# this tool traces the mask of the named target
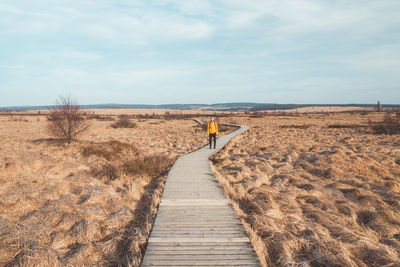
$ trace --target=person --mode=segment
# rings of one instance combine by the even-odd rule
[[[216,136],[218,133],[218,127],[217,122],[216,122],[214,117],[212,117],[210,122],[208,123],[207,132],[209,136],[209,142],[210,150],[212,147],[212,140],[213,138],[214,150],[216,147]]]

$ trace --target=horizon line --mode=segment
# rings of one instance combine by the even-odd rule
[[[126,107],[142,109],[145,107],[153,107],[157,108],[169,106],[201,106],[210,107],[220,105],[254,105],[255,108],[260,106],[267,105],[271,106],[274,105],[282,106],[281,105],[306,106],[343,106],[359,106],[361,107],[368,106],[368,107],[377,105],[377,103],[356,103],[334,104],[328,104],[306,103],[276,103],[244,102],[216,102],[218,103],[206,104],[191,103],[187,104],[176,103],[164,104],[137,104],[139,103],[131,104],[105,103],[95,104],[77,104],[84,109],[92,107],[104,108],[102,107],[112,107],[116,108],[121,107]],[[0,106],[0,110],[11,109],[36,109],[47,108],[57,106],[55,103],[51,105],[22,105],[4,106]],[[379,103],[383,106],[400,106],[400,104],[385,104]]]

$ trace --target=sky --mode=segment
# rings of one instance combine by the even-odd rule
[[[384,104],[400,104],[400,0],[394,0],[152,0],[34,0],[1,0],[0,5],[0,106],[33,105],[43,105],[54,104],[59,96],[72,95],[81,104],[117,103],[122,104],[148,104],[245,102],[319,104],[374,103],[379,100]]]

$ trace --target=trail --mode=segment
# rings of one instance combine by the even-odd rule
[[[216,149],[209,149],[208,146],[179,158],[172,168],[168,176],[159,209],[148,244],[143,261],[141,266],[261,266],[259,261],[238,217],[212,174],[209,161],[209,157],[221,149],[235,136],[243,133],[250,128],[246,126],[241,126],[238,130],[218,138]]]

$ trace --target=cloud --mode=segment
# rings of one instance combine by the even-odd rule
[[[6,9],[0,12],[4,14],[3,20],[4,24],[8,26],[4,30],[10,35],[42,35],[67,33],[71,34],[73,28],[75,32],[74,35],[80,34],[92,37],[99,40],[106,40],[137,43],[147,43],[158,39],[165,40],[183,40],[200,39],[208,37],[212,32],[212,26],[198,18],[187,17],[179,12],[165,12],[154,8],[154,4],[150,2],[143,6],[139,4],[127,12],[120,7],[109,3],[99,9],[102,6],[96,2],[92,2],[83,6],[79,4],[68,4],[51,8],[43,8],[45,1],[37,1],[36,5],[29,4],[22,6],[17,4],[11,5],[3,5]]]
[[[0,10],[2,10],[2,13],[16,14],[18,15],[23,14],[23,11],[20,9],[10,5],[4,3],[0,3]]]
[[[363,2],[362,6],[358,2],[340,1],[282,0],[272,0],[268,1],[258,0],[249,1],[231,0],[220,0],[225,11],[223,11],[223,17],[227,26],[236,27],[260,27],[264,30],[264,34],[269,32],[271,36],[278,38],[292,39],[301,37],[312,34],[345,34],[347,38],[354,39],[369,36],[373,36],[378,33],[384,32],[400,24],[400,17],[395,14],[400,8],[400,2],[394,0]]]
[[[26,65],[10,65],[8,66],[0,66],[0,69],[17,70],[22,70],[26,69]]]
[[[103,58],[103,55],[97,52],[89,51],[81,51],[73,50],[75,51],[69,50],[71,51],[66,50],[68,51],[62,51],[62,52],[58,54],[62,59],[74,60],[85,61],[95,61],[99,60]],[[53,55],[56,56],[58,55]]]
[[[192,17],[205,17],[203,16],[212,17],[215,15],[215,8],[217,1],[203,0],[193,0],[189,1],[173,0],[157,0],[159,1],[154,1],[154,5],[160,7],[164,9],[169,8],[176,12],[177,12],[183,15],[189,15]]]
[[[353,101],[357,96],[374,99],[380,90],[400,102],[400,95],[393,89],[400,84],[396,71],[400,68],[400,42],[398,33],[400,2],[396,0],[354,2],[345,0],[254,0],[250,1],[234,0],[151,0],[147,1],[133,0],[113,1],[109,0],[59,1],[56,5],[53,0],[19,1],[4,0],[0,5],[0,48],[3,52],[0,68],[2,94],[6,91],[15,90],[22,92],[35,87],[35,93],[45,90],[80,92],[85,89],[85,103],[91,102],[89,97],[99,91],[108,92],[117,99],[154,103],[168,101],[163,92],[168,91],[171,102],[214,102],[218,99],[293,102],[312,96],[314,102],[326,102],[326,99],[339,102]],[[108,102],[105,92],[100,102]]]
[[[146,44],[152,41],[162,40],[165,41],[192,40],[207,38],[213,31],[212,27],[207,23],[197,19],[187,18],[169,14],[146,14],[139,16],[127,15],[123,15],[116,13],[104,14],[104,20],[97,20],[89,22],[83,27],[83,31],[99,39],[106,39],[125,42],[129,42],[141,44]]]
[[[338,58],[331,58],[348,69],[357,70],[361,72],[367,72],[368,76],[378,74],[382,77],[382,75],[387,77],[388,76],[398,77],[398,71],[400,68],[400,44],[396,45],[384,45],[374,46],[367,50],[356,53],[350,57]]]

